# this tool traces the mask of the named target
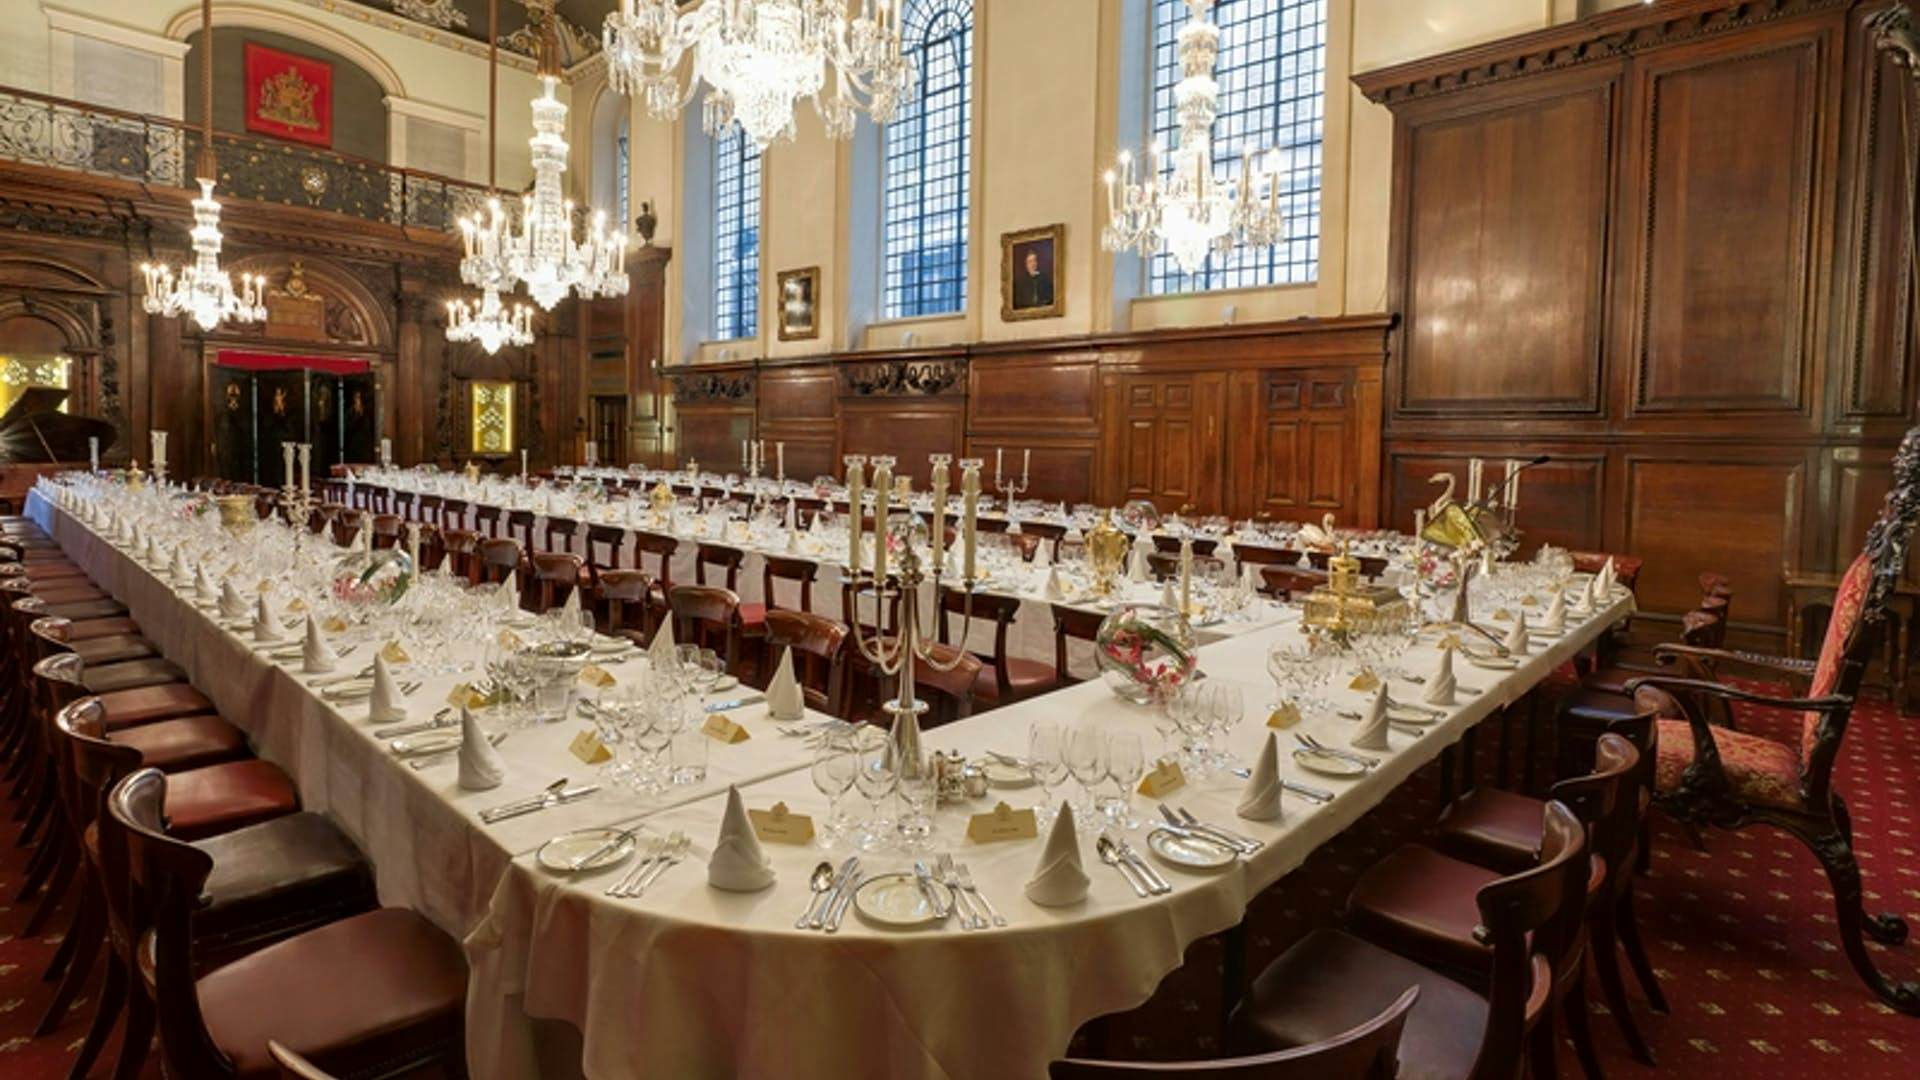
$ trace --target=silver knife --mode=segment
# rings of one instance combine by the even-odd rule
[[[826,898],[817,904],[817,910],[810,909],[807,926],[812,929],[821,929],[829,913],[839,898],[841,892],[857,871],[859,863],[858,856],[849,856],[843,863]]]
[[[704,711],[709,714],[722,712],[763,702],[767,699],[762,695],[753,695],[748,697],[709,704],[704,707]]]
[[[1334,793],[1321,789],[1299,784],[1292,781],[1283,779],[1281,783],[1283,790],[1299,796],[1317,804],[1325,804],[1331,802],[1334,797]]]
[[[1189,828],[1199,830],[1213,834],[1228,842],[1254,852],[1265,846],[1264,842],[1203,821],[1181,806],[1177,811],[1181,821]]]
[[[1258,842],[1232,836],[1224,831],[1186,819],[1176,814],[1163,803],[1160,808],[1168,829],[1179,835],[1192,836],[1241,854],[1250,854],[1261,846]]]
[[[830,911],[824,928],[826,933],[836,933],[840,927],[846,911],[858,889],[867,882],[865,878],[856,878],[849,881]]]
[[[491,824],[543,810],[551,806],[566,804],[599,791],[599,785],[586,785],[560,792],[552,796],[543,796],[533,802],[521,804],[509,804],[491,811],[482,811],[481,818],[485,823]]]
[[[1121,840],[1119,845],[1121,856],[1131,862],[1149,881],[1152,893],[1165,894],[1173,891],[1170,883],[1154,868],[1148,864],[1128,842]]]

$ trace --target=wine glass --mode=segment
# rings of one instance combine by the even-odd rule
[[[1068,771],[1064,757],[1065,751],[1060,727],[1054,723],[1036,722],[1030,725],[1028,741],[1028,761],[1035,780],[1042,787],[1042,803],[1039,816],[1046,818],[1053,812],[1055,788],[1067,779]]]
[[[1083,789],[1085,814],[1076,806],[1076,817],[1083,818],[1089,823],[1095,807],[1095,786],[1107,775],[1104,757],[1105,741],[1102,730],[1088,725],[1079,725],[1068,733],[1065,746],[1065,758],[1068,770]]]
[[[1109,821],[1122,829],[1134,829],[1140,824],[1133,812],[1132,795],[1145,770],[1145,753],[1140,735],[1133,732],[1113,732],[1108,738],[1106,753],[1106,776],[1115,785],[1115,795],[1104,808]]]
[[[930,848],[933,829],[931,813],[938,791],[933,769],[924,762],[917,768],[904,768],[906,762],[896,755],[894,759],[896,770],[895,787],[902,804],[902,814],[897,826],[903,850],[914,852]]]
[[[894,792],[896,781],[894,750],[891,741],[876,731],[861,747],[858,755],[855,785],[869,804],[870,812],[867,827],[860,840],[861,849],[867,851],[877,850],[883,845],[892,822],[883,815],[882,803]]]
[[[858,759],[851,739],[844,736],[827,736],[820,741],[811,764],[811,779],[817,789],[828,798],[829,809],[823,830],[823,840],[829,847],[839,838],[844,826],[839,802],[853,786],[858,768]]]
[[[1209,688],[1209,726],[1214,735],[1214,764],[1223,770],[1233,767],[1233,760],[1227,749],[1230,734],[1244,717],[1245,707],[1244,693],[1238,685],[1224,682],[1219,682]]]

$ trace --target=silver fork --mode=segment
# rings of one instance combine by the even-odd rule
[[[649,842],[646,854],[636,862],[632,868],[604,891],[606,896],[623,896],[625,891],[663,852],[668,840],[664,838],[656,838]]]
[[[662,857],[655,862],[648,872],[631,887],[630,891],[621,894],[626,897],[637,898],[664,876],[665,872],[683,859],[690,846],[690,840],[684,833],[676,830],[670,838],[669,847]]]
[[[969,930],[985,929],[988,921],[979,912],[969,896],[960,884],[954,862],[950,853],[941,853],[935,860],[935,872],[937,880],[948,887],[954,898],[954,904],[963,928]]]
[[[1295,736],[1300,745],[1313,752],[1349,761],[1370,770],[1378,766],[1379,760],[1369,757],[1323,744],[1307,733],[1297,732]]]
[[[961,885],[966,891],[985,911],[991,919],[993,926],[1004,927],[1008,925],[1007,921],[977,887],[972,879],[969,866],[955,863],[955,866]]]

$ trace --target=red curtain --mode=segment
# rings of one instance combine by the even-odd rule
[[[249,352],[236,350],[220,350],[216,362],[220,366],[255,371],[297,369],[302,368],[334,375],[356,375],[369,373],[371,366],[366,360]]]

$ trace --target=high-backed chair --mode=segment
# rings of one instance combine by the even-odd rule
[[[502,582],[521,569],[523,561],[521,544],[513,539],[497,538],[480,541],[477,549],[478,569],[477,577],[480,581],[488,583]]]
[[[537,552],[530,557],[532,576],[532,610],[545,613],[564,604],[573,591],[579,588],[583,565],[579,556],[564,552]]]
[[[1049,1068],[1049,1080],[1141,1080],[1148,1077],[1173,1077],[1182,1080],[1320,1080],[1337,1077],[1352,1080],[1395,1080],[1399,1069],[1398,1049],[1409,1012],[1421,994],[1418,986],[1410,987],[1378,1014],[1348,1031],[1296,1048],[1204,1061],[1156,1062],[1131,1062],[1067,1059],[1053,1062]]]
[[[440,531],[440,549],[443,562],[450,562],[452,574],[471,582],[477,574],[477,552],[480,539],[479,534],[470,530],[455,528],[447,528]]]
[[[675,621],[675,643],[694,644],[713,649],[722,657],[728,671],[737,675],[740,658],[739,598],[731,590],[714,586],[682,585],[671,588],[668,593],[669,605]]]
[[[1085,681],[1073,675],[1070,669],[1069,641],[1095,642],[1104,617],[1102,613],[1055,603],[1051,605],[1054,626],[1055,648],[1055,668],[1059,682],[1064,685]]]
[[[473,522],[472,527],[474,531],[488,537],[495,538],[502,538],[502,510],[498,506],[480,503],[474,503],[472,512]]]
[[[650,642],[648,609],[652,582],[643,572],[636,570],[609,570],[599,575],[597,598],[605,612],[601,620],[601,630],[611,635],[624,636],[644,646]]]
[[[812,613],[812,585],[817,578],[820,564],[810,559],[772,555],[764,555],[763,560],[763,599],[767,608],[784,608]],[[797,607],[780,603],[776,589],[782,583],[791,583],[797,587]]]
[[[154,998],[167,1074],[206,1080],[272,1078],[279,1075],[267,1043],[277,1041],[333,1073],[390,1075],[435,1064],[463,1074],[463,1024],[467,971],[460,944],[415,912],[387,907],[346,918],[286,939],[202,975],[197,974],[193,926],[200,900],[215,865],[207,852],[167,835],[162,814],[168,780],[156,770],[141,770],[113,789],[102,827],[119,830],[127,851],[130,925],[136,940],[151,932]],[[128,1039],[145,1037],[130,1026]]]
[[[388,549],[396,546],[402,538],[406,519],[398,513],[376,514],[373,519],[373,544],[376,549]]]
[[[846,625],[826,617],[803,612],[774,609],[766,612],[766,643],[769,655],[776,661],[782,648],[791,650],[796,677],[802,688],[808,707],[838,718],[846,718],[849,714],[844,656],[849,631]]]
[[[977,656],[951,646],[935,643],[930,646],[933,663],[915,664],[915,680],[917,691],[930,705],[929,711],[922,719],[923,726],[932,727],[968,718],[973,712],[973,691],[985,667]]]
[[[1008,634],[1021,602],[1017,597],[944,588],[940,597],[941,613],[937,636],[940,643],[953,644],[951,634],[969,632],[953,628],[966,626],[970,612],[974,623],[984,622],[993,625],[993,645],[990,653],[980,656],[984,666],[973,690],[974,702],[987,708],[1010,704],[1052,689],[1058,685],[1058,673],[1047,663],[1014,656],[1008,646]]]

